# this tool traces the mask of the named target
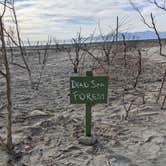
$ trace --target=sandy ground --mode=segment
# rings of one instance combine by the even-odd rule
[[[139,79],[136,90],[132,88],[135,78],[138,55],[136,51],[128,52],[127,61],[127,67],[124,67],[123,53],[118,53],[113,60],[109,70],[109,93],[108,104],[94,106],[92,115],[93,133],[97,139],[97,143],[92,146],[81,145],[78,140],[81,136],[85,135],[84,123],[85,109],[85,105],[70,105],[69,100],[69,78],[74,75],[72,69],[72,65],[66,53],[64,52],[57,52],[50,51],[47,64],[43,75],[39,90],[35,90],[31,88],[26,71],[17,66],[11,65],[12,77],[13,120],[13,132],[14,154],[10,156],[7,155],[3,146],[0,147],[0,166],[8,164],[18,166],[112,166],[165,166],[166,160],[166,117],[165,108],[161,110],[162,99],[166,92],[166,84],[164,87],[161,98],[156,105],[156,99],[166,65],[166,58],[162,57],[158,55],[158,47],[146,48],[142,51],[142,73]],[[5,121],[6,113],[6,109],[2,107],[5,103],[5,80],[0,77],[0,137],[5,138],[6,132]],[[40,67],[37,56],[31,55],[28,59],[29,64],[30,62],[34,82],[38,82]],[[80,68],[80,73],[85,74],[86,70],[91,70],[96,64],[92,58],[88,57],[84,59],[84,68]],[[129,118],[124,121],[125,111],[124,104],[128,107],[134,97],[135,101],[129,113]],[[102,70],[98,64],[98,68],[94,72],[95,75],[103,74]],[[14,57],[14,62],[21,63],[21,58],[18,56]],[[143,103],[143,96],[145,97],[145,103]]]

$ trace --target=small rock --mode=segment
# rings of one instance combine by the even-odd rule
[[[30,116],[46,116],[49,115],[44,112],[40,110],[33,110],[30,114]]]
[[[63,152],[70,152],[74,150],[80,150],[80,148],[78,146],[72,145],[63,150]]]
[[[164,138],[161,136],[157,136],[159,137],[155,137],[153,141],[155,144],[159,145],[165,142]]]
[[[95,136],[87,137],[88,136],[83,136],[78,139],[80,140],[78,140],[80,144],[86,145],[90,146],[96,144],[97,142],[97,140]]]
[[[120,144],[118,140],[112,139],[111,142],[112,146],[116,146],[120,145]]]
[[[107,156],[107,160],[108,160],[110,165],[113,166],[134,166],[136,165],[132,163],[132,162],[128,157],[124,156],[123,156],[119,154],[113,153],[115,154],[111,153],[113,154],[108,154]]]
[[[28,145],[25,145],[24,148],[26,152],[30,151],[31,149],[32,148]]]

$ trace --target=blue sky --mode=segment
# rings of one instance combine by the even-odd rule
[[[139,31],[143,31],[148,30],[146,26],[142,23],[140,18],[130,5],[128,0],[16,0],[15,5],[16,11],[23,40],[26,40],[28,38],[31,40],[46,40],[50,36],[55,37],[58,39],[68,39],[72,37],[79,31],[81,26],[82,36],[88,36],[96,28],[99,22],[103,32],[107,33],[111,32],[111,29],[114,29],[116,24],[116,17],[119,16],[119,18],[122,23],[120,30],[124,32],[126,31],[130,32]],[[160,31],[166,31],[166,24],[164,20],[166,20],[166,13],[158,9],[153,5],[147,2],[147,0],[133,0],[138,6],[141,10],[144,16],[150,21],[150,17],[149,16],[150,12],[154,12],[157,26]],[[96,30],[96,34],[98,33]]]

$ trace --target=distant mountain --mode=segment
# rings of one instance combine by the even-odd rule
[[[153,39],[157,39],[157,37],[155,33],[156,32],[150,31],[144,31],[142,32],[127,32],[123,33],[124,35],[125,33],[126,40],[144,40]],[[67,44],[72,43],[72,39],[67,39],[69,40],[57,40],[57,43],[62,44]],[[93,37],[93,42],[102,42],[103,40],[102,36],[100,35]],[[166,38],[166,31],[164,32],[159,32],[160,38]],[[113,39],[111,34],[103,37],[106,38],[107,36],[107,41],[112,41],[112,39]],[[90,42],[91,40],[90,36],[89,38],[82,38],[83,42],[85,39],[85,42]],[[120,33],[119,32],[118,39],[120,42],[123,38],[122,37],[122,33]],[[46,41],[40,41],[40,45],[44,45],[48,42]],[[31,45],[36,45],[37,41],[31,41]],[[28,45],[28,42],[26,41],[24,41],[24,45]],[[56,43],[51,43],[54,44]]]
[[[127,32],[123,33],[125,36],[126,40],[144,40],[153,39],[157,39],[157,37],[155,33],[156,32],[150,31],[145,31],[141,32]],[[90,42],[92,40],[93,42],[101,42],[103,41],[103,37],[100,35],[93,37],[93,40],[90,38],[92,37],[86,38],[82,38],[83,42],[85,40],[86,42]],[[107,38],[107,41],[111,41],[113,40],[113,36],[110,34],[111,35],[106,35],[104,36],[104,40],[106,41],[105,39]],[[159,32],[160,38],[166,38],[166,31],[164,32]],[[72,41],[70,38],[69,40],[61,41],[58,43],[72,43]],[[119,41],[123,40],[122,35],[122,33],[119,33],[118,38]]]
[[[157,39],[157,37],[155,33],[156,32],[150,31],[144,31],[142,32],[129,32],[123,33],[124,34],[125,34],[126,40],[144,40],[153,39]],[[101,35],[97,36],[95,36],[93,40],[96,41],[103,41],[103,39]],[[166,32],[159,32],[160,38],[166,38]],[[106,38],[107,36],[107,41],[111,41],[113,39],[112,35],[108,35],[103,37]],[[122,38],[122,33],[121,33],[119,33],[118,38],[118,40],[122,40],[124,38]],[[90,38],[87,40],[90,41]]]

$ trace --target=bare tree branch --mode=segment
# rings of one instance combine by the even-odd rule
[[[148,23],[143,15],[139,9],[132,1],[133,0],[129,0],[130,4],[132,5],[133,9],[137,11],[141,18],[143,22],[148,28],[153,29],[153,26],[152,26]]]
[[[160,36],[156,27],[156,24],[155,23],[153,14],[152,13],[150,14],[153,27],[154,30],[157,37],[160,48],[160,55],[166,57],[166,55],[162,53],[162,44]]]
[[[6,78],[6,74],[4,72],[0,71],[0,73],[2,76]]]
[[[125,99],[125,94],[123,91],[123,95],[122,98],[123,96],[122,100],[125,112],[126,112],[126,114],[124,118],[126,121],[129,117],[129,113],[136,99],[132,99],[129,104],[128,107],[126,106]]]
[[[6,3],[2,2],[0,2],[0,4],[10,9],[12,9],[12,6],[11,8],[8,4],[7,6],[7,1]]]
[[[2,18],[4,15],[6,11],[6,6],[7,0],[3,0],[5,1],[1,4],[3,4],[3,8],[2,13],[0,17]]]
[[[153,4],[158,8],[164,11],[166,11],[166,1],[164,0],[163,5],[162,7],[156,0],[151,1],[153,0],[147,0],[152,4]]]
[[[7,36],[8,37],[9,37],[12,42],[18,47],[19,46],[15,40],[13,38],[7,31],[5,28],[3,29]]]
[[[21,65],[17,63],[12,62],[12,65],[14,65],[26,70],[26,67]]]

